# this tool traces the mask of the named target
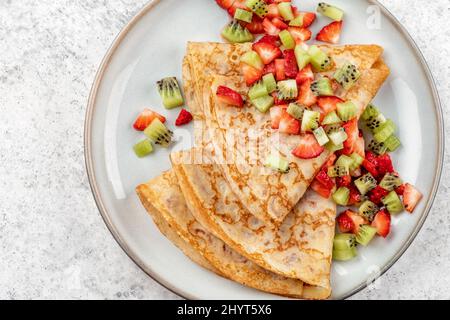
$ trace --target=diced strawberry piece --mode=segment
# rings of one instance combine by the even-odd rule
[[[342,21],[334,21],[328,25],[323,28],[316,36],[316,40],[333,44],[337,44],[339,42],[341,31],[342,25]]]
[[[277,81],[281,81],[286,79],[285,68],[285,60],[283,59],[276,59],[275,62],[275,66],[276,72],[275,76]]]
[[[337,156],[333,153],[328,159],[326,163],[322,166],[322,169],[326,169],[327,171],[328,167],[333,166],[337,158]]]
[[[352,206],[357,204],[362,201],[362,197],[361,195],[355,186],[351,186],[349,187],[350,191],[350,194],[349,199],[347,204],[348,206]]]
[[[394,171],[394,169],[391,158],[388,154],[386,154],[378,156],[376,161],[378,174],[381,176],[383,176],[387,173],[393,173]]]
[[[402,184],[402,185],[396,188],[395,191],[399,196],[403,196],[404,195],[405,187],[406,187],[405,184]]]
[[[236,10],[239,8],[243,10],[250,11],[250,10],[245,4],[245,0],[235,0],[232,4],[227,10],[230,16],[233,17],[234,17]]]
[[[265,32],[264,27],[262,21],[262,19],[257,16],[255,16],[252,18],[252,22],[245,25],[246,28],[253,34],[262,34]]]
[[[234,0],[216,0],[216,3],[222,8],[226,9],[226,10],[230,8],[233,4],[236,1]]]
[[[282,117],[280,120],[279,127],[279,132],[294,135],[299,134],[300,130],[300,121],[296,119],[291,116],[286,112]]]
[[[182,109],[176,121],[176,126],[181,126],[190,123],[193,119],[193,117],[191,113],[184,109]]]
[[[327,96],[323,97],[318,97],[317,100],[317,104],[322,111],[324,115],[326,115],[331,112],[337,110],[337,103],[341,103],[345,102],[341,99],[337,97],[333,96]]]
[[[264,64],[268,64],[275,60],[277,58],[281,56],[282,54],[281,50],[276,46],[268,43],[261,42],[259,43],[254,43],[252,47],[255,52],[257,52]]]
[[[285,74],[287,78],[294,78],[297,76],[298,72],[298,66],[294,51],[295,50],[286,50],[284,51],[285,69]]]
[[[378,177],[378,172],[376,167],[373,163],[368,161],[367,158],[363,161],[362,166],[374,177]]]
[[[382,200],[389,192],[383,188],[379,186],[378,186],[369,192],[369,200],[378,205],[381,204]]]
[[[298,85],[300,85],[304,82],[308,80],[313,81],[314,79],[314,73],[313,73],[311,64],[308,64],[306,67],[299,71],[299,72],[296,77],[296,81]]]
[[[328,189],[332,190],[331,189],[335,186],[335,183],[332,178],[329,177],[327,173],[326,169],[321,169],[317,175],[315,179]]]
[[[281,19],[276,17],[271,20],[272,24],[279,29],[282,30],[288,29],[288,25],[281,20]]]
[[[265,35],[255,43],[266,43],[270,44],[274,46],[279,46],[280,44],[280,40],[278,36],[266,35]]]
[[[223,103],[234,106],[239,107],[243,107],[244,104],[242,96],[237,92],[236,91],[224,86],[219,86],[217,89],[216,95],[218,100]]]
[[[408,183],[405,186],[403,196],[403,203],[405,207],[406,211],[412,213],[420,200],[423,196],[414,186]]]
[[[274,76],[276,73],[276,71],[275,62],[271,62],[270,64],[265,65],[263,72],[264,75],[270,73],[272,73]]]
[[[163,116],[149,109],[144,109],[139,115],[135,121],[133,125],[134,129],[138,130],[139,131],[143,131],[152,123],[155,118],[158,118],[162,123],[166,123],[166,118]]]
[[[301,137],[301,141],[297,148],[291,153],[295,156],[301,159],[311,159],[316,158],[322,154],[324,150],[325,149],[321,146],[320,146],[313,134],[306,134]]]
[[[302,14],[303,16],[303,28],[307,28],[314,22],[316,18],[316,14],[313,12],[301,12],[298,14]]]
[[[296,42],[297,44],[302,43],[311,39],[312,35],[312,33],[309,29],[305,28],[293,27],[289,27],[289,29],[288,30]]]
[[[270,109],[271,125],[272,129],[278,129],[279,127],[280,121],[284,114],[286,114],[287,106],[283,105],[285,106],[279,105],[281,106],[275,106],[271,108]]]
[[[377,157],[373,152],[369,151],[367,151],[365,159],[370,162],[374,165],[376,166],[377,164]]]
[[[247,85],[250,86],[254,84],[256,82],[261,78],[263,74],[263,70],[259,70],[247,64],[243,63],[241,64],[242,72],[242,73],[245,79]]]
[[[311,184],[310,186],[312,190],[313,190],[323,197],[326,198],[330,198],[332,191],[332,190],[327,188],[319,182],[316,180],[314,180]]]
[[[348,211],[350,211],[349,209],[341,214],[336,218],[336,222],[338,226],[340,232],[343,233],[353,232],[355,229],[355,225],[353,219],[349,216]]]
[[[268,18],[265,18],[262,23],[265,33],[269,34],[270,35],[277,35],[279,34],[281,30],[274,25]]]
[[[357,153],[359,155],[364,158],[365,158],[365,144],[364,137],[360,135],[359,134],[358,140],[357,138],[355,145],[354,143],[354,148],[353,152]]]
[[[338,188],[343,187],[349,187],[351,185],[352,179],[350,175],[346,175],[346,176],[336,178],[336,184]]]
[[[354,226],[352,230],[348,230],[351,232],[355,234],[357,234],[361,225],[367,225],[368,223],[368,221],[363,217],[357,213],[351,210],[348,210],[344,212],[353,222]]]
[[[351,155],[355,150],[355,146],[359,137],[359,135],[358,122],[356,118],[344,124],[343,127],[348,137],[346,141],[344,141],[344,149],[342,150],[342,154],[347,155]]]
[[[390,232],[391,224],[391,215],[385,210],[380,210],[376,215],[371,225],[373,227],[377,229],[377,234],[385,238],[387,237]]]
[[[311,89],[311,85],[312,81],[310,80],[305,80],[301,85],[299,89],[299,91],[298,102],[303,105],[308,107],[314,105],[317,101],[317,96],[313,93]]]

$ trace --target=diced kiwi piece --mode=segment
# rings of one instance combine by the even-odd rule
[[[347,168],[345,167],[335,165],[333,166],[328,167],[328,171],[327,172],[328,176],[332,178],[341,177],[349,175],[349,172]]]
[[[235,12],[234,19],[250,23],[252,22],[253,14],[252,12],[246,10],[240,9],[242,8],[237,8]]]
[[[290,103],[287,109],[287,113],[297,120],[301,120],[303,116],[305,109],[306,108],[296,103]]]
[[[392,191],[403,184],[402,180],[396,174],[392,173],[387,173],[383,178],[380,183],[379,186],[388,191]]]
[[[358,111],[356,106],[353,102],[349,101],[348,101],[344,103],[338,103],[337,106],[337,112],[340,118],[344,121],[348,121],[356,117]]]
[[[311,63],[314,69],[319,72],[327,71],[328,70],[332,67],[333,63],[331,57],[330,57],[316,45],[311,45],[308,50],[308,53],[311,59]]]
[[[289,22],[289,26],[300,27],[302,27],[303,26],[304,18],[302,14],[300,14]]]
[[[344,187],[341,187],[335,191],[332,196],[333,199],[335,203],[342,206],[346,206],[348,203],[349,198],[350,194],[350,190],[348,188]]]
[[[294,49],[296,44],[294,39],[288,30],[284,30],[279,33],[279,37],[283,45],[286,49]]]
[[[308,52],[304,50],[304,49],[301,45],[297,45],[294,51],[297,62],[299,69],[300,70],[301,70],[307,66],[311,61],[311,57],[309,56]]]
[[[338,261],[342,261],[342,262],[351,260],[355,258],[358,254],[357,249],[358,248],[354,247],[348,250],[333,250],[332,254],[333,258],[333,260]]]
[[[283,18],[284,20],[289,21],[293,20],[294,19],[294,15],[292,10],[291,3],[289,2],[282,2],[278,4],[278,9],[280,14]]]
[[[365,123],[368,129],[372,132],[373,132],[379,128],[382,127],[380,126],[386,122],[386,119],[382,113],[381,115],[381,113],[376,116],[370,117],[367,121],[366,119]]]
[[[344,149],[344,147],[343,143],[337,145],[330,141],[325,146],[326,149],[331,152],[335,152]]]
[[[369,104],[365,109],[362,115],[361,116],[362,120],[366,121],[370,119],[371,118],[377,117],[380,113],[378,109],[372,104]]]
[[[271,96],[267,95],[250,101],[252,102],[252,103],[260,112],[265,113],[274,105],[274,98]]]
[[[301,127],[301,131],[304,132],[311,132],[319,127],[320,113],[316,111],[309,110],[305,110],[303,115]]]
[[[336,21],[340,21],[342,20],[344,15],[344,11],[332,5],[323,2],[319,2],[317,9],[317,12],[322,14]]]
[[[342,121],[334,110],[326,115],[322,121],[322,125],[326,125],[341,124],[342,122]]]
[[[249,42],[253,41],[254,38],[252,34],[248,29],[244,27],[236,20],[232,20],[229,24],[226,25],[221,34],[223,38],[231,43],[242,43]]]
[[[261,97],[268,96],[268,91],[266,87],[262,81],[259,81],[251,87],[248,93],[250,100],[254,100]]]
[[[158,91],[162,99],[163,104],[166,109],[171,109],[184,105],[184,100],[177,79],[174,77],[169,77],[161,80],[157,82]]]
[[[357,153],[352,153],[350,157],[352,158],[353,162],[352,166],[350,167],[350,171],[352,171],[352,172],[356,170],[361,166],[365,159],[360,155]]]
[[[395,133],[396,127],[396,126],[392,120],[389,119],[378,128],[373,131],[374,135],[374,140],[379,143],[386,141],[389,137]]]
[[[254,51],[248,51],[241,56],[241,62],[245,63],[259,70],[263,69],[264,68],[264,64],[259,55]]]
[[[348,172],[350,172],[350,169],[353,164],[353,159],[350,157],[346,155],[341,155],[338,159],[335,164],[335,166],[339,167],[343,167]]]
[[[362,196],[366,194],[377,186],[377,182],[375,178],[369,173],[366,174],[353,182]]]
[[[285,159],[281,157],[273,155],[270,155],[266,160],[266,166],[283,173],[285,173],[289,172],[290,168],[289,166],[289,162]]]
[[[289,80],[279,81],[277,85],[278,91],[278,98],[281,100],[291,100],[297,98],[298,94],[298,89],[297,84],[295,79],[291,79]]]
[[[385,154],[387,150],[387,148],[384,142],[379,143],[374,140],[372,140],[369,144],[368,149],[379,155]]]
[[[344,128],[340,127],[335,127],[333,126],[327,130],[327,135],[334,145],[339,145],[346,141],[348,138],[348,136]]]
[[[263,18],[267,15],[268,11],[268,6],[264,0],[247,0],[245,4],[250,9],[257,15],[262,18]]]
[[[140,158],[142,158],[152,153],[153,151],[153,147],[151,141],[147,139],[146,139],[142,141],[141,141],[135,145],[134,146],[133,148],[136,155]]]
[[[313,82],[310,87],[313,93],[318,96],[330,96],[334,95],[330,79],[323,77]]]
[[[382,203],[385,205],[387,210],[392,214],[397,214],[403,211],[404,207],[399,197],[395,191],[392,191],[382,199]]]
[[[367,246],[372,240],[377,233],[377,229],[368,225],[361,225],[356,236],[356,241],[360,244],[364,246]]]
[[[352,64],[347,62],[341,68],[336,71],[333,77],[345,90],[349,90],[356,82],[360,77],[361,75],[356,66]]]
[[[152,123],[144,130],[144,134],[154,142],[155,144],[160,145],[163,147],[168,147],[172,140],[173,132],[168,129],[158,118],[157,118],[152,121]]]
[[[388,151],[392,152],[396,150],[401,146],[401,142],[397,136],[393,135],[391,135],[384,143],[387,148]]]
[[[320,146],[324,146],[325,145],[330,141],[322,126],[313,131],[313,133],[316,139]]]
[[[336,234],[333,241],[333,249],[336,250],[346,250],[357,247],[356,236],[353,234],[347,233],[343,233],[341,234]]]
[[[273,73],[269,73],[265,75],[264,75],[262,79],[264,84],[266,87],[267,91],[269,94],[277,90],[277,84],[274,76]]]
[[[378,206],[374,203],[368,200],[366,201],[364,201],[359,208],[359,212],[361,216],[365,217],[368,221],[372,222],[375,216],[378,212],[379,210]]]

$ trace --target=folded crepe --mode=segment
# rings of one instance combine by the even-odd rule
[[[242,109],[225,106],[216,100],[215,90],[220,85],[227,86],[241,93],[246,97],[247,88],[240,74],[239,61],[242,54],[250,49],[250,44],[189,43],[184,68],[189,86],[187,97],[188,103],[196,118],[204,120],[196,125],[206,125],[207,129],[197,130],[196,135],[197,145],[206,145],[213,140],[214,150],[206,152],[212,155],[213,162],[217,164],[233,191],[248,211],[266,223],[280,225],[305,193],[318,171],[331,154],[327,151],[315,159],[307,160],[294,157],[291,152],[300,142],[300,136],[285,135],[272,130],[270,124],[270,115],[261,113],[248,104]],[[339,68],[346,62],[350,62],[357,66],[362,75],[359,81],[347,92],[342,92],[340,97],[354,101],[361,113],[372,99],[390,72],[380,59],[383,49],[374,45],[354,45],[352,46],[319,46],[335,61],[335,68]],[[264,173],[264,164],[268,155],[273,153],[283,156],[292,164],[291,169],[287,174],[271,172],[270,176]],[[371,67],[377,65],[377,70]]]

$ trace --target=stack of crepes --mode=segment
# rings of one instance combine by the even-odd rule
[[[240,57],[251,48],[251,44],[189,43],[183,65],[183,81],[187,103],[195,119],[195,145],[193,149],[171,154],[173,169],[147,183],[137,187],[137,192],[143,204],[163,234],[195,262],[219,275],[247,286],[270,293],[296,298],[311,299],[327,299],[331,293],[330,275],[335,227],[336,206],[332,200],[324,198],[308,188],[315,176],[332,154],[327,151],[315,159],[303,160],[291,155],[291,151],[298,145],[300,136],[280,134],[271,129],[270,114],[261,113],[247,101],[243,109],[220,104],[215,95],[218,86],[224,85],[242,94],[246,101],[248,88],[241,76]],[[336,70],[348,61],[355,65],[361,73],[360,80],[348,91],[340,93],[340,97],[356,104],[361,114],[377,93],[389,74],[389,70],[381,58],[384,49],[375,45],[349,45],[345,46],[320,46],[334,61]],[[275,153],[290,161],[290,172],[282,173],[264,167],[267,155]]]

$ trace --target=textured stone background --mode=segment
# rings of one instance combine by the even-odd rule
[[[177,297],[160,286],[138,269],[113,240],[100,217],[92,197],[85,172],[83,153],[83,124],[88,94],[96,71],[104,54],[115,36],[133,15],[145,4],[145,0],[119,0],[99,1],[77,0],[54,1],[46,0],[0,0],[0,146],[0,299],[60,298],[137,299],[173,299]],[[450,233],[449,222],[450,154],[446,153],[446,163],[442,184],[433,209],[423,229],[409,250],[382,279],[381,289],[365,290],[354,297],[361,299],[433,299],[450,299]],[[436,80],[443,104],[446,120],[450,121],[450,22],[450,0],[381,0],[383,4],[404,24],[417,42],[429,63]],[[450,127],[445,134],[450,138]]]

